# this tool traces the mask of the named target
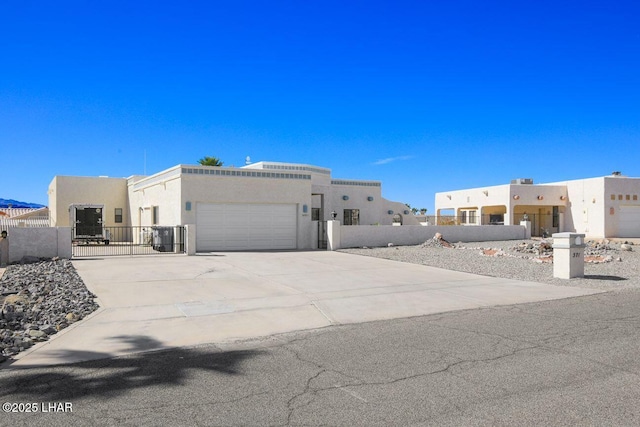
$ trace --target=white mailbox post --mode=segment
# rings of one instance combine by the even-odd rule
[[[552,235],[553,239],[553,269],[555,278],[568,279],[579,277],[584,277],[584,242],[585,234],[581,234],[565,232],[566,233],[556,233]]]

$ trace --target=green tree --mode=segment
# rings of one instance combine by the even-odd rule
[[[427,208],[421,208],[420,211],[421,214],[424,215],[426,214],[427,210]]]
[[[198,160],[198,164],[205,166],[214,166],[218,167],[223,166],[223,163],[219,158],[215,157],[206,156]]]

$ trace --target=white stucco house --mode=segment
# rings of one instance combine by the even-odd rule
[[[618,171],[608,176],[542,184],[534,184],[532,179],[516,179],[509,184],[435,193],[436,216],[444,218],[444,211],[453,211],[457,223],[468,225],[495,224],[516,225],[526,216],[532,223],[532,235],[537,236],[544,233],[567,232],[583,233],[592,238],[625,237],[640,237],[640,179],[623,176]]]
[[[55,176],[49,186],[49,203],[51,226],[69,226],[69,205],[74,204],[104,204],[104,226],[167,226],[196,224],[196,251],[271,249],[315,249],[322,238],[322,229],[318,223],[330,219],[333,211],[343,225],[391,225],[395,216],[406,225],[417,225],[418,221],[403,203],[390,201],[382,198],[380,181],[336,179],[332,177],[330,169],[310,165],[272,162],[258,162],[238,168],[185,165],[178,165],[150,176],[132,176],[128,178]]]

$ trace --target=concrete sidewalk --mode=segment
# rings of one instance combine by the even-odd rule
[[[556,299],[594,294],[601,291],[556,286],[488,277],[381,259],[327,251],[304,252],[257,252],[219,253],[194,256],[172,255],[74,260],[74,265],[90,290],[96,294],[101,308],[89,317],[21,354],[10,367],[27,367],[75,362],[172,347],[226,342],[341,324],[416,316],[449,311]]]

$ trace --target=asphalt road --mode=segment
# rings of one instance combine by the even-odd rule
[[[64,366],[0,372],[0,402],[33,403],[8,409],[37,411],[29,413],[1,413],[0,426],[60,426],[89,425],[120,426],[171,425],[177,426],[254,425],[428,425],[439,426],[512,425],[525,426],[556,425],[640,425],[640,291],[628,291],[532,304],[471,310],[405,319],[328,328],[233,344],[180,349]],[[149,344],[147,337],[127,337],[131,344],[143,348]]]

